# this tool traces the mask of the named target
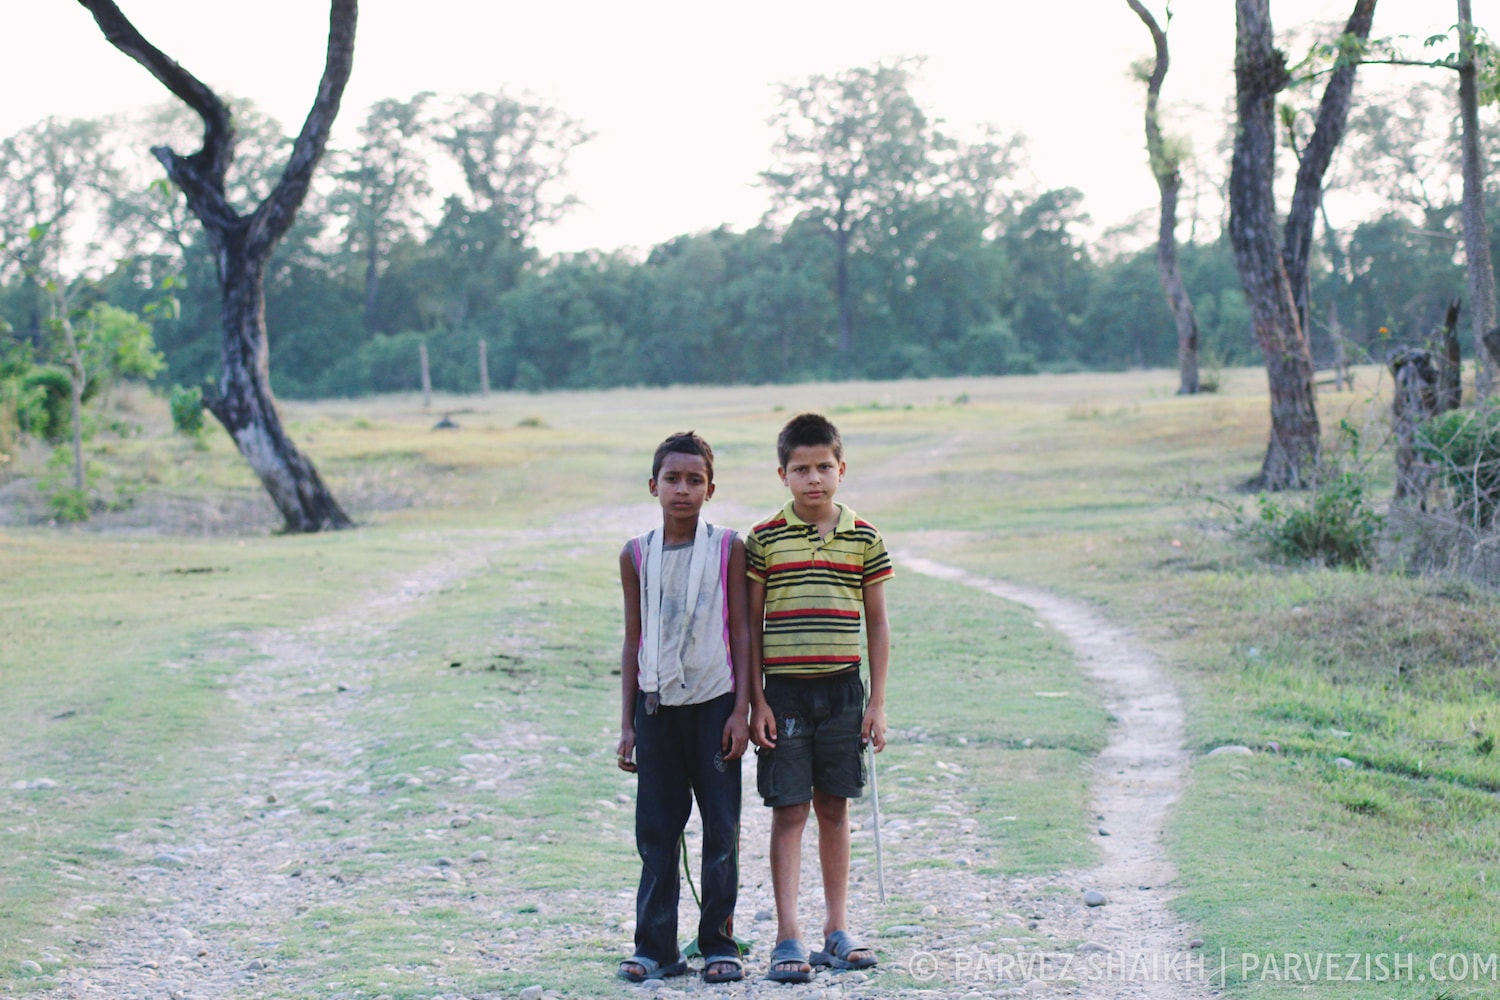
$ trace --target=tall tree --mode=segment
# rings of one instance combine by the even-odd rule
[[[1497,307],[1494,272],[1490,252],[1489,232],[1484,209],[1484,167],[1479,144],[1478,97],[1478,74],[1475,55],[1475,35],[1470,0],[1458,0],[1459,94],[1462,125],[1463,219],[1464,244],[1475,352],[1478,363],[1478,393],[1486,398],[1494,388],[1494,368],[1500,365],[1500,339],[1492,341],[1490,335],[1496,324]],[[1490,365],[1483,362],[1486,348],[1493,354]]]
[[[1094,264],[1080,231],[1090,223],[1090,216],[1081,208],[1085,196],[1075,187],[1038,192],[1018,208],[998,241],[1010,261],[1001,305],[1023,347],[1031,351],[1039,363],[1073,363],[1088,355],[1090,332],[1083,328],[1084,313],[1090,296]]]
[[[91,254],[73,238],[78,217],[98,208],[101,194],[115,184],[116,172],[100,148],[104,129],[98,121],[80,120],[66,121],[49,117],[0,141],[0,245],[8,251],[0,257],[0,278],[12,272],[65,284]]]
[[[364,272],[364,313],[367,332],[376,333],[381,266],[396,242],[411,234],[418,220],[418,203],[432,191],[427,178],[427,161],[419,145],[430,133],[431,123],[423,110],[432,95],[424,91],[405,101],[387,98],[372,105],[359,129],[360,146],[348,156],[348,165],[336,174],[340,186],[332,201],[333,209],[345,219],[345,248],[362,259]]]
[[[1154,63],[1146,78],[1147,92],[1145,115],[1145,132],[1150,166],[1159,189],[1160,211],[1156,256],[1161,285],[1174,319],[1177,333],[1180,395],[1196,394],[1199,390],[1199,330],[1191,299],[1183,282],[1178,264],[1176,238],[1177,207],[1182,181],[1180,166],[1181,154],[1175,143],[1169,144],[1162,132],[1159,119],[1159,101],[1161,89],[1171,63],[1166,32],[1140,0],[1127,0],[1128,4],[1146,26],[1152,37],[1155,53]],[[1170,24],[1171,10],[1168,4],[1165,20]]]
[[[1278,245],[1274,185],[1277,133],[1276,98],[1290,80],[1284,55],[1275,47],[1268,0],[1236,0],[1237,36],[1235,68],[1237,120],[1230,184],[1230,234],[1240,278],[1250,307],[1253,329],[1267,368],[1271,400],[1271,435],[1256,485],[1270,491],[1310,485],[1320,450],[1320,431],[1305,320],[1306,288],[1313,225],[1321,199],[1321,182],[1344,131],[1357,60],[1340,60],[1321,101],[1314,134],[1301,154],[1295,194],[1285,226],[1285,245]],[[1345,30],[1345,38],[1367,39],[1376,0],[1358,0]]]
[[[1458,93],[1460,112],[1459,140],[1462,184],[1461,214],[1467,278],[1474,335],[1478,393],[1485,398],[1493,391],[1500,360],[1500,329],[1495,326],[1497,311],[1494,272],[1484,202],[1485,171],[1478,114],[1481,85],[1486,89],[1486,100],[1495,99],[1495,51],[1492,45],[1481,42],[1480,33],[1473,23],[1470,0],[1457,0],[1456,52],[1437,60],[1408,58],[1387,40],[1383,43],[1390,57],[1366,60],[1377,63],[1457,70],[1459,80]],[[1443,38],[1436,35],[1425,42],[1430,47]],[[1425,193],[1425,184],[1419,180],[1417,188]]]
[[[832,240],[838,313],[838,350],[850,355],[854,344],[853,293],[850,271],[851,254],[880,218],[898,213],[901,203],[929,180],[932,150],[942,141],[907,87],[921,60],[903,59],[869,68],[856,68],[834,76],[815,75],[802,83],[783,85],[778,107],[770,122],[781,133],[775,149],[776,163],[761,176],[772,192],[773,212],[789,209],[821,224]]]
[[[198,152],[184,156],[163,145],[151,149],[202,224],[213,249],[221,297],[222,371],[216,396],[207,403],[261,481],[291,532],[305,532],[345,528],[353,525],[310,462],[294,445],[282,425],[269,384],[269,353],[265,321],[264,277],[271,253],[293,223],[326,145],[352,66],[358,0],[332,0],[325,66],[316,97],[285,166],[270,193],[249,213],[238,212],[225,195],[225,176],[234,156],[235,134],[229,107],[201,81],[146,40],[111,0],[79,0],[91,13],[108,42],[139,63],[202,118],[204,143]]]
[[[567,161],[574,150],[593,137],[577,120],[530,97],[516,97],[501,92],[467,94],[456,101],[450,112],[435,127],[433,138],[451,156],[463,172],[468,196],[447,198],[433,241],[449,262],[454,290],[448,317],[450,325],[460,325],[471,315],[494,305],[494,297],[514,286],[526,261],[532,256],[532,241],[537,228],[557,222],[578,203],[576,197],[556,191],[567,172]]]

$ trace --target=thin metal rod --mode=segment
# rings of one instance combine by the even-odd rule
[[[869,774],[871,786],[871,798],[872,802],[875,852],[879,898],[883,905],[886,901],[886,893],[883,870],[883,857],[880,826],[880,814],[878,784],[876,768],[876,754],[873,744],[868,744],[867,749],[869,757]]]

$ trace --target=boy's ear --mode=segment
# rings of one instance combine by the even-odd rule
[[[785,485],[787,481],[785,468],[779,465],[776,470],[781,482]]]
[[[715,482],[710,481],[707,485],[705,496],[705,502],[713,497],[715,490]]]
[[[650,494],[654,497],[658,496],[657,482],[655,477],[648,479],[648,487]]]

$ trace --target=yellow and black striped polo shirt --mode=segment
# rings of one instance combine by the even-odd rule
[[[798,518],[790,500],[780,512],[754,526],[746,539],[747,577],[766,586],[762,650],[764,675],[814,676],[838,673],[861,664],[860,630],[865,586],[883,582],[894,574],[891,560],[878,530],[841,503],[838,525],[827,538],[820,538],[815,527]]]

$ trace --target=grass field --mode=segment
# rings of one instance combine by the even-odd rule
[[[1337,954],[1413,956],[1410,980],[1318,984],[1317,996],[1489,996],[1489,974],[1417,982],[1433,956],[1490,955],[1500,934],[1500,760],[1500,601],[1461,582],[1280,566],[1225,530],[1206,497],[1237,503],[1265,443],[1263,374],[1230,371],[1219,395],[1177,399],[1170,373],[1146,373],[750,388],[642,390],[443,399],[428,413],[412,397],[286,406],[292,430],[361,524],[359,531],[309,538],[273,535],[270,507],[222,438],[201,452],[168,438],[164,405],[135,394],[125,400],[142,433],[102,444],[93,459],[123,507],[82,528],[0,528],[0,685],[7,709],[0,748],[0,977],[24,993],[86,964],[101,926],[188,904],[162,891],[163,869],[196,865],[188,816],[234,834],[269,859],[291,823],[316,832],[315,846],[266,869],[265,879],[298,879],[299,899],[270,939],[218,925],[217,932],[311,996],[513,990],[536,979],[573,996],[599,992],[631,918],[630,780],[612,768],[620,617],[613,559],[622,540],[654,517],[644,486],[652,446],[668,432],[694,426],[715,444],[719,488],[709,516],[740,528],[781,502],[772,443],[779,424],[802,408],[828,411],[844,431],[850,470],[841,497],[881,527],[896,549],[1090,600],[1153,647],[1184,688],[1192,750],[1243,743],[1255,756],[1198,760],[1169,834],[1183,884],[1177,904],[1227,966],[1228,993],[1248,997],[1307,996],[1308,985],[1265,976],[1238,956]],[[974,863],[997,879],[1089,864],[1084,764],[1103,744],[1109,721],[1061,642],[1013,605],[912,573],[890,587],[895,636],[887,806],[893,819],[925,823],[951,790],[934,769],[964,775],[963,793],[979,819]],[[1361,391],[1323,395],[1324,423],[1370,422],[1372,373]],[[430,431],[439,409],[453,412],[460,431]],[[761,873],[745,873],[746,898],[761,892]],[[28,494],[14,482],[1,494],[20,506]],[[1030,698],[1042,684],[1077,697]],[[542,949],[565,928],[572,946]],[[883,923],[909,915],[894,899]]]

